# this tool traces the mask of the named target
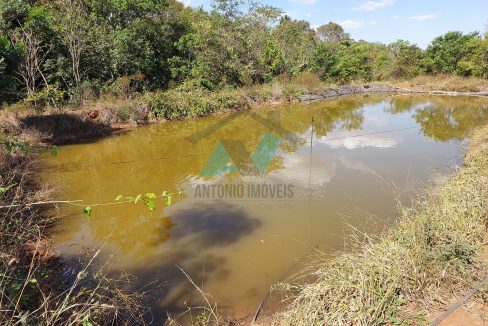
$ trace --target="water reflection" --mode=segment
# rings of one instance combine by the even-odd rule
[[[81,199],[88,203],[112,202],[116,195],[183,190],[190,195],[197,185],[234,182],[252,182],[262,184],[293,184],[295,197],[285,202],[244,198],[240,200],[198,200],[191,196],[175,198],[173,206],[165,207],[160,203],[153,214],[140,205],[122,205],[95,208],[91,220],[84,219],[78,208],[60,207],[66,216],[55,229],[56,243],[65,256],[76,256],[85,245],[91,247],[105,243],[104,255],[116,254],[112,268],[114,272],[125,270],[137,276],[136,288],[158,278],[167,282],[163,292],[155,294],[154,313],[164,319],[164,308],[174,311],[184,307],[183,302],[194,298],[193,291],[175,265],[182,266],[194,280],[214,296],[222,307],[230,307],[234,313],[246,314],[258,304],[262,294],[294,259],[307,254],[312,246],[321,246],[327,251],[342,249],[347,241],[346,224],[376,232],[388,225],[396,215],[396,199],[408,200],[409,185],[413,180],[428,181],[435,170],[452,164],[459,154],[459,143],[474,127],[487,122],[488,108],[486,99],[402,95],[398,96],[356,96],[301,105],[267,108],[254,111],[150,126],[138,129],[127,134],[85,144],[64,146],[56,159],[46,158],[45,179],[61,186],[62,199]],[[263,175],[241,176],[237,171],[218,177],[204,177],[200,175],[217,144],[223,140],[232,141],[251,156],[266,133],[272,133],[281,139],[279,147]],[[315,120],[312,162],[310,158],[311,118]],[[313,197],[309,204],[310,183]],[[364,216],[375,216],[366,222]]]
[[[414,103],[414,99],[410,98],[403,99],[399,98],[395,99],[388,111],[394,114],[402,113],[408,111],[414,111],[413,116],[417,122],[421,127],[422,132],[427,136],[437,141],[461,140],[467,137],[475,125],[481,125],[488,121],[488,105],[485,99],[473,98],[468,99],[447,97],[436,97],[429,101],[422,103]]]

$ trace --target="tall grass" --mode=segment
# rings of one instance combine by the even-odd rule
[[[481,254],[486,233],[488,206],[488,126],[474,134],[465,159],[465,163],[448,182],[432,190],[411,209],[402,208],[402,217],[397,228],[378,238],[369,238],[351,252],[343,254],[332,260],[315,264],[310,277],[314,281],[298,288],[286,310],[276,316],[276,323],[286,325],[367,325],[390,324],[418,324],[425,320],[425,313],[436,306],[447,302],[478,279],[485,268]]]
[[[4,142],[13,138],[19,143],[27,143],[37,148],[42,145],[35,142],[36,133],[26,131],[21,123],[11,116],[2,115],[0,122],[0,207],[0,325],[97,325],[128,324],[139,325],[143,323],[142,312],[139,303],[141,298],[140,294],[130,294],[122,289],[123,285],[117,280],[109,279],[103,269],[94,268],[93,263],[99,253],[93,253],[89,259],[82,261],[76,272],[74,280],[69,280],[62,273],[64,264],[52,249],[47,230],[56,221],[56,216],[48,211],[50,207],[46,205],[33,205],[33,203],[50,201],[53,193],[50,189],[43,188],[37,180],[35,164],[36,155],[32,152],[27,153],[16,147],[7,151],[4,147]]]

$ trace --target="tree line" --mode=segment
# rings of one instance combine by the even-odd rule
[[[405,40],[385,44],[352,39],[339,24],[332,22],[313,29],[307,21],[293,19],[285,14],[281,9],[242,0],[214,0],[211,10],[187,7],[174,0],[3,0],[0,4],[0,104],[24,100],[28,102],[78,103],[87,98],[96,98],[103,93],[126,97],[133,93],[169,89],[177,87],[200,88],[212,91],[226,87],[238,87],[269,82],[279,75],[286,74],[293,76],[305,71],[316,73],[326,82],[345,83],[355,80],[369,81],[396,78],[410,78],[420,74],[452,73],[457,75],[488,78],[488,34],[453,32],[435,38],[425,50]]]

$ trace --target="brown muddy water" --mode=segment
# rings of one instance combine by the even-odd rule
[[[43,177],[60,190],[59,200],[82,200],[83,204],[93,208],[90,219],[83,216],[81,206],[60,205],[63,217],[53,231],[57,247],[66,259],[76,259],[84,249],[102,247],[101,261],[110,260],[109,267],[114,273],[126,272],[136,277],[132,281],[134,288],[140,288],[157,280],[165,285],[152,289],[152,310],[156,321],[164,319],[167,311],[177,313],[198,302],[198,296],[178,267],[183,268],[200,287],[214,297],[221,311],[240,317],[252,315],[270,286],[299,259],[314,252],[334,253],[350,245],[352,230],[377,233],[392,225],[398,217],[397,200],[408,206],[412,194],[452,171],[452,166],[461,163],[464,141],[472,129],[488,121],[488,99],[477,98],[421,96],[417,95],[374,95],[348,97],[302,105],[283,106],[142,127],[123,135],[62,147],[57,158],[45,157]],[[153,213],[141,203],[98,206],[94,204],[114,202],[116,195],[160,194],[164,191],[174,193],[172,206],[165,206],[162,199],[156,199],[156,208]],[[315,122],[311,150],[312,116]],[[182,197],[175,194],[180,190],[184,191]]]

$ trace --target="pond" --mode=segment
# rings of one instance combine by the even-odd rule
[[[155,319],[165,319],[165,310],[175,313],[196,302],[199,298],[178,266],[217,301],[219,309],[240,317],[252,314],[271,285],[299,259],[314,252],[335,253],[349,246],[353,232],[377,233],[393,225],[399,216],[398,203],[409,206],[411,198],[430,183],[440,180],[457,164],[462,164],[463,147],[471,129],[488,121],[488,100],[479,98],[408,95],[365,95],[346,97],[307,104],[278,106],[183,121],[177,121],[142,127],[124,134],[80,144],[62,146],[57,157],[44,159],[43,177],[58,188],[60,200],[81,200],[92,207],[91,218],[86,218],[78,206],[60,205],[62,218],[53,230],[56,246],[66,259],[75,258],[86,248],[102,248],[101,261],[107,260],[112,273],[125,272],[134,275],[133,286],[137,288],[158,280],[165,284],[152,292]],[[173,194],[170,207],[161,199],[155,199],[156,207],[152,213],[143,203],[128,203],[100,206],[94,204],[113,203],[117,195],[160,194],[164,191]]]

